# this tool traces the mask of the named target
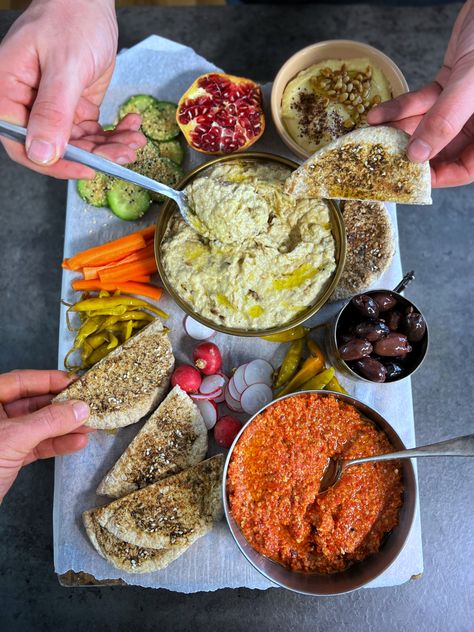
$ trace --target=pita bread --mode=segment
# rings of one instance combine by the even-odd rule
[[[119,539],[98,524],[96,517],[96,510],[90,510],[83,513],[83,523],[92,544],[99,554],[119,570],[131,573],[137,573],[154,572],[163,569],[185,552],[188,546],[176,547],[169,549],[149,549],[135,546]]]
[[[86,425],[97,429],[110,429],[122,427],[135,423],[157,406],[168,389],[170,377],[174,367],[174,359],[169,339],[160,321],[156,319],[134,336],[115,349],[76,381],[55,397],[53,401],[61,401],[69,399],[79,399],[88,403],[91,412]]]
[[[395,251],[395,247],[391,219],[383,203],[379,202],[355,201],[344,201],[341,205],[347,239],[346,257],[344,269],[338,284],[330,298],[331,301],[341,300],[362,292],[371,287],[386,270],[391,262]]]
[[[187,470],[141,489],[96,510],[96,515],[98,523],[117,538],[140,547],[173,549],[177,547],[188,546],[211,530],[215,522],[221,519],[223,512],[221,493],[223,462],[223,455],[219,454]]]
[[[107,474],[98,487],[97,494],[119,498],[131,492],[195,465],[204,459],[207,451],[208,439],[207,429],[197,406],[193,401],[179,386],[175,386],[158,408],[150,417],[113,467]]]
[[[359,128],[330,143],[318,151],[289,176],[286,182],[285,192],[299,198],[327,198],[398,202],[406,204],[431,204],[431,178],[429,162],[415,163],[408,160],[406,152],[409,137],[404,131],[386,126]]]

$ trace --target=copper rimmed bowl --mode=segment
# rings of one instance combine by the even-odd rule
[[[228,453],[223,472],[223,501],[225,517],[234,540],[242,553],[251,565],[269,580],[282,587],[298,593],[316,596],[328,596],[351,592],[368,584],[389,568],[397,558],[405,545],[413,524],[417,498],[417,485],[413,465],[409,459],[400,460],[404,487],[403,502],[399,516],[399,524],[384,539],[379,551],[352,565],[344,571],[330,574],[309,573],[293,571],[272,560],[256,551],[245,538],[231,512],[227,490],[227,482],[228,468],[235,448],[242,434],[258,415],[278,401],[308,393],[312,393],[326,397],[335,397],[353,406],[378,428],[384,432],[395,450],[402,450],[406,447],[392,426],[376,411],[360,401],[350,396],[328,391],[303,391],[303,392],[285,396],[276,400],[256,413],[243,427],[235,439]]]
[[[166,233],[169,222],[173,214],[178,212],[174,201],[169,200],[164,204],[159,217],[155,237],[155,256],[160,277],[165,288],[176,303],[182,308],[184,312],[203,324],[215,330],[226,334],[249,337],[256,337],[278,333],[298,325],[310,318],[326,303],[336,286],[341,276],[345,261],[346,247],[346,238],[343,220],[338,206],[332,200],[326,200],[329,210],[332,234],[334,239],[336,268],[332,275],[325,284],[314,303],[291,319],[278,325],[267,328],[254,329],[227,327],[207,318],[196,312],[192,306],[182,299],[167,276],[161,258],[161,243]],[[223,156],[209,161],[196,168],[186,175],[176,188],[183,189],[197,176],[202,176],[210,168],[221,163],[244,160],[278,164],[286,166],[293,170],[300,166],[293,161],[270,153],[248,152],[243,152],[233,155]]]

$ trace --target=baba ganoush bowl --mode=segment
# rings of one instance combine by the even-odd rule
[[[380,71],[389,87],[387,98],[396,97],[408,91],[408,85],[404,76],[396,64],[386,55],[381,51],[367,44],[352,40],[329,40],[316,43],[299,50],[282,65],[274,80],[271,95],[271,110],[274,123],[278,133],[285,144],[297,155],[307,159],[315,151],[307,151],[293,137],[285,124],[282,108],[282,101],[285,90],[299,75],[313,66],[329,60],[341,60],[341,63],[363,58]]]
[[[173,229],[179,214],[173,200],[168,200],[163,207],[158,220],[155,238],[155,255],[158,269],[163,285],[175,302],[182,308],[184,312],[203,324],[217,331],[232,335],[254,337],[273,334],[289,329],[307,320],[313,315],[327,302],[338,282],[344,266],[346,247],[346,240],[343,220],[338,207],[333,201],[323,200],[325,207],[324,212],[329,216],[329,225],[325,225],[325,229],[332,238],[333,271],[324,280],[313,301],[291,316],[270,326],[230,326],[208,316],[198,312],[182,295],[168,273],[170,265],[166,258],[169,251],[169,235],[174,238]],[[292,170],[297,168],[298,164],[288,159],[267,153],[245,152],[234,155],[230,155],[211,160],[201,165],[192,171],[178,184],[177,189],[183,189],[203,176],[213,173],[213,169],[246,163],[256,168],[260,166],[274,166],[281,171],[285,168]],[[183,257],[175,256],[181,254],[178,249],[174,255],[176,262],[176,269],[184,269],[184,246]],[[205,284],[201,284],[198,289],[206,292]],[[238,282],[239,276],[237,272],[234,277]],[[182,273],[190,274],[189,268]],[[216,286],[217,277],[212,280]]]
[[[243,427],[235,439],[228,453],[223,472],[223,502],[225,517],[234,540],[242,553],[251,565],[269,580],[282,587],[298,593],[316,596],[328,596],[350,592],[365,586],[387,570],[395,561],[403,549],[408,538],[413,524],[417,500],[417,487],[414,469],[411,460],[407,459],[396,461],[394,472],[401,482],[403,490],[399,496],[398,524],[383,536],[378,551],[369,555],[360,561],[354,561],[346,568],[337,572],[321,572],[294,570],[266,556],[253,547],[245,536],[232,512],[230,496],[230,479],[229,469],[243,434],[250,430],[243,445],[247,447],[257,433],[256,444],[259,450],[266,450],[258,435],[258,427],[251,428],[257,418],[273,406],[281,406],[282,401],[304,396],[332,398],[355,409],[355,413],[361,415],[371,428],[382,432],[383,439],[388,439],[394,451],[401,450],[406,447],[392,426],[377,412],[360,401],[348,395],[326,391],[304,391],[276,399],[256,413]],[[259,515],[254,524],[265,526],[258,538],[267,538],[268,543],[276,541]],[[245,480],[245,460],[239,459],[232,470]],[[268,435],[275,429],[265,418],[265,430],[270,444],[274,438]],[[275,446],[275,453],[272,457],[272,468],[278,459],[279,446]],[[274,486],[278,475],[273,473],[268,480]],[[262,472],[262,463],[254,463],[255,471]],[[251,503],[244,500],[242,506],[251,508]],[[298,493],[305,493],[302,485],[298,484]],[[274,416],[279,416],[281,412],[277,407]],[[281,444],[287,447],[288,436]],[[370,476],[372,471],[366,470]],[[348,515],[352,520],[352,512]]]

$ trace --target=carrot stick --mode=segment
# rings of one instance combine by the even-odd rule
[[[134,280],[133,278],[133,282],[144,283],[150,283],[151,279],[151,275],[143,275],[145,276],[137,277]]]
[[[152,225],[150,226],[145,228],[138,231],[143,237],[146,240],[150,240],[148,239],[153,238],[156,230],[156,225]]]
[[[98,280],[89,280],[77,279],[72,282],[73,289],[77,291],[101,291],[99,290],[113,291],[118,290],[124,293],[131,294],[136,294],[142,296],[146,296],[158,301],[161,297],[164,289],[146,283],[134,282],[105,283]]]
[[[122,258],[136,251],[146,247],[146,243],[144,237],[138,233],[133,233],[124,237],[95,247],[78,253],[64,262],[70,269],[77,270],[85,266],[104,265]]]
[[[132,280],[140,276],[151,274],[157,271],[156,262],[154,257],[149,257],[149,258],[133,262],[115,266],[112,268],[99,271],[99,277],[102,282],[122,282]]]
[[[139,250],[118,261],[107,264],[103,266],[87,266],[83,267],[82,271],[85,279],[92,279],[99,278],[99,272],[106,269],[110,269],[122,264],[134,262],[154,256],[154,244],[150,244]]]

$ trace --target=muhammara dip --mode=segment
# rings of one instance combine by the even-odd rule
[[[193,183],[190,194],[200,195],[200,205],[195,207],[198,218],[206,227],[207,237],[195,231],[176,213],[171,219],[160,247],[162,263],[169,281],[179,296],[199,314],[218,324],[233,328],[260,329],[284,324],[313,304],[335,269],[335,247],[331,229],[328,206],[323,200],[294,199],[283,193],[284,181],[292,171],[286,166],[241,160],[228,164],[217,165]],[[213,180],[227,183],[231,192],[232,203],[225,212],[216,202],[215,191],[222,191],[222,186],[214,186]]]

